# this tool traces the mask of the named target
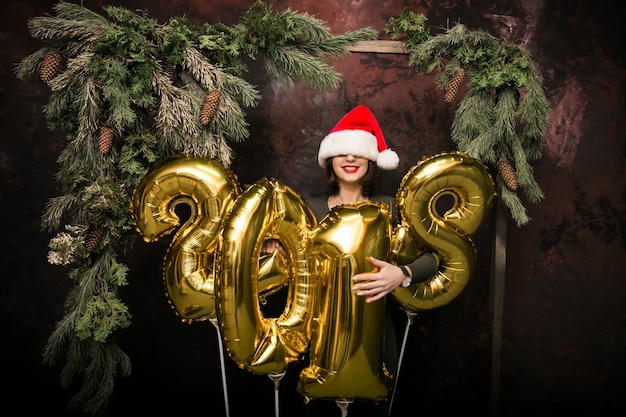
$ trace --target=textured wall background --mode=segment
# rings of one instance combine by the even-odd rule
[[[275,11],[289,7],[325,20],[334,33],[370,26],[382,33],[385,23],[406,7],[426,15],[433,32],[458,21],[473,29],[482,28],[497,36],[511,36],[530,50],[545,79],[544,83],[553,111],[545,138],[544,157],[535,163],[535,175],[547,198],[541,203],[527,206],[533,221],[521,228],[508,223],[505,287],[501,371],[497,386],[492,386],[491,353],[490,275],[496,211],[475,236],[479,261],[477,275],[458,299],[441,309],[420,314],[412,325],[394,409],[408,408],[412,414],[474,411],[485,416],[496,403],[501,416],[594,411],[612,416],[625,409],[626,333],[625,166],[626,158],[624,84],[625,37],[622,2],[470,0],[462,1],[339,1],[273,0]],[[55,161],[64,144],[64,133],[47,131],[41,111],[49,96],[49,87],[35,77],[22,82],[13,75],[14,64],[42,46],[28,35],[27,20],[51,12],[54,1],[29,2],[8,0],[1,2],[0,33],[4,44],[0,52],[0,210],[3,228],[0,253],[4,269],[0,304],[3,335],[1,362],[6,381],[1,396],[27,414],[54,413],[69,415],[64,406],[72,392],[59,387],[60,366],[50,367],[41,364],[41,352],[52,329],[63,314],[63,302],[71,285],[65,269],[46,263],[48,235],[39,230],[39,219],[47,199],[58,195]],[[401,166],[385,178],[385,191],[393,194],[406,171],[423,157],[455,148],[448,135],[456,103],[446,104],[430,76],[417,76],[407,65],[407,56],[356,53],[331,63],[344,74],[345,81],[336,92],[318,92],[300,85],[288,89],[267,79],[259,62],[252,62],[247,79],[260,87],[263,97],[260,107],[249,109],[250,139],[233,147],[237,155],[232,167],[244,185],[268,175],[282,180],[305,196],[325,190],[316,158],[318,143],[344,113],[360,102],[371,107],[382,126],[388,142],[401,156]],[[121,292],[133,315],[133,325],[119,335],[119,345],[129,353],[133,366],[132,376],[118,381],[107,415],[120,416],[144,412],[190,412],[221,416],[223,408],[216,334],[210,323],[182,325],[167,304],[161,282],[161,264],[168,242],[138,245],[124,260],[130,268],[129,285]],[[98,12],[100,4],[112,4],[145,11],[162,22],[173,16],[185,16],[195,23],[236,23],[241,13],[250,7],[252,0],[212,1],[208,0],[82,2]],[[228,360],[225,366],[233,415],[273,416],[273,383],[265,376],[247,374]],[[289,372],[280,385],[281,414],[288,416],[303,414],[302,400],[295,391],[297,373]],[[349,414],[367,415],[355,406]]]

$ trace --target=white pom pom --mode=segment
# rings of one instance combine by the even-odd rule
[[[376,160],[377,165],[381,168],[387,170],[392,170],[398,167],[399,163],[399,158],[396,152],[390,149],[387,149],[379,153]]]

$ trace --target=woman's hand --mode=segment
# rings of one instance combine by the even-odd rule
[[[352,278],[355,283],[351,289],[357,291],[357,295],[367,297],[366,302],[372,302],[382,298],[394,289],[400,286],[404,279],[404,271],[399,267],[378,259],[371,257],[367,257],[368,262],[377,268],[373,272],[357,274]]]
[[[271,238],[264,241],[261,249],[261,253],[266,254],[271,254],[275,252],[277,250],[283,254],[284,255],[286,255],[285,251],[281,243],[278,239]]]

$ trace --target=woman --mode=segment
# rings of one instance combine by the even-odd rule
[[[359,105],[346,114],[321,142],[318,154],[318,162],[325,171],[325,175],[330,192],[329,197],[319,198],[311,198],[306,201],[319,221],[333,207],[364,201],[382,202],[390,205],[390,212],[394,213],[393,200],[390,196],[376,196],[372,194],[377,178],[378,169],[392,170],[398,167],[399,159],[395,152],[387,147],[380,126],[369,108],[363,105]],[[382,260],[370,257],[369,262],[377,268],[376,272],[358,274],[353,277],[354,284],[353,289],[360,296],[366,296],[368,303],[380,299],[396,288],[424,281],[437,274],[438,263],[433,254],[427,252],[408,265],[394,265]],[[263,252],[271,253],[281,245],[278,241],[271,240],[264,243]]]
[[[363,105],[359,105],[346,114],[321,142],[318,154],[318,162],[325,171],[325,175],[329,189],[329,196],[306,199],[318,221],[333,208],[358,202],[368,201],[384,203],[390,206],[390,213],[394,214],[393,199],[389,196],[376,196],[373,192],[379,169],[390,170],[397,168],[399,161],[398,155],[387,147],[380,126],[369,108]],[[352,289],[359,296],[366,297],[366,302],[373,302],[384,297],[396,288],[424,281],[435,275],[438,269],[438,262],[432,253],[425,252],[409,265],[395,265],[381,259],[369,257],[368,261],[374,267],[371,272],[354,275]],[[389,313],[385,319],[385,361],[388,368],[395,376],[398,358],[397,344],[395,328]],[[327,401],[312,401],[307,407],[308,415],[320,415],[332,409],[333,404]],[[368,408],[367,412],[385,415],[389,403],[359,405]],[[263,252],[270,253],[277,249],[282,250],[279,240],[268,240],[263,247]]]

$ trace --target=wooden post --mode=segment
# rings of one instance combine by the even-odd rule
[[[507,228],[506,208],[501,198],[496,198],[496,216],[490,285],[491,292],[490,301],[491,331],[491,403],[491,417],[495,417],[499,416],[500,400],[501,353],[504,297],[506,266]]]
[[[375,53],[387,53],[404,54],[408,54],[408,50],[404,47],[404,43],[400,41],[378,40],[374,40],[372,41],[357,41],[352,45],[347,47],[348,50],[352,52]]]

